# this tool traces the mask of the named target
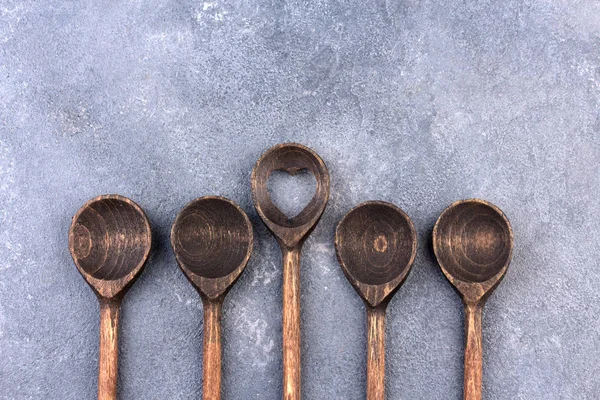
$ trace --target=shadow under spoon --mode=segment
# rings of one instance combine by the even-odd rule
[[[202,197],[191,202],[182,209],[176,218],[171,231],[171,244],[179,266],[192,285],[196,288],[202,298],[204,311],[203,376],[203,400],[219,400],[221,396],[221,311],[224,297],[244,270],[251,254],[253,241],[253,233],[251,224],[245,212],[233,202],[221,197]]]
[[[383,400],[385,396],[385,315],[388,302],[406,279],[416,256],[417,244],[417,235],[411,219],[399,208],[392,204],[379,201],[370,201],[359,205],[346,214],[336,227],[335,244],[338,261],[346,277],[364,301],[367,311],[367,400]]]
[[[69,231],[69,248],[75,264],[81,274],[97,295],[100,305],[100,345],[98,391],[98,400],[115,400],[117,392],[118,350],[118,327],[120,307],[122,298],[141,272],[149,256],[152,241],[150,224],[142,209],[133,201],[118,195],[106,195],[94,198],[85,204],[74,216]]]
[[[464,400],[482,400],[482,364],[483,360],[482,337],[482,315],[485,302],[504,277],[511,260],[513,244],[513,233],[508,219],[499,208],[488,202],[478,199],[457,201],[443,211],[437,221],[433,231],[433,245],[435,254],[443,273],[458,292],[464,304],[465,316],[464,396]]]

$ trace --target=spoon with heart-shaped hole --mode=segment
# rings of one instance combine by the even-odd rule
[[[443,211],[436,223],[433,232],[433,244],[435,255],[444,274],[460,295],[464,304],[465,314],[464,396],[464,400],[482,400],[482,315],[485,302],[504,277],[511,260],[513,244],[513,233],[508,219],[499,208],[488,202],[477,199],[457,201]]]
[[[299,400],[301,391],[300,344],[300,256],[302,245],[313,230],[323,214],[329,195],[329,176],[327,168],[321,158],[312,150],[299,144],[289,143],[274,146],[262,155],[253,169],[251,180],[252,196],[258,215],[276,238],[282,251],[283,267],[283,399],[288,400]],[[316,191],[308,205],[296,216],[289,218],[273,204],[268,191],[267,182],[271,173],[279,169],[293,175],[302,170],[307,170],[314,175],[316,182]]]
[[[197,290],[202,298],[204,309],[203,378],[203,400],[219,400],[221,395],[221,311],[224,297],[244,270],[251,254],[253,242],[253,233],[251,224],[245,212],[235,203],[225,198],[209,196],[196,199],[184,207],[177,216],[171,231],[171,244],[179,266],[190,282]]]
[[[367,309],[367,400],[383,400],[385,395],[385,313],[389,301],[406,279],[414,261],[417,249],[417,235],[412,221],[401,209],[390,203],[379,201],[370,201],[361,204],[349,211],[339,223],[336,229],[335,242],[337,257],[343,271],[349,281],[364,301]]]
[[[117,391],[118,347],[118,324],[121,301],[126,292],[140,274],[149,256],[152,241],[150,224],[142,209],[133,201],[118,195],[106,195],[94,198],[85,204],[73,217],[69,232],[69,246],[72,257],[78,270],[97,295],[100,303],[100,347],[98,389],[98,400],[115,400]]]

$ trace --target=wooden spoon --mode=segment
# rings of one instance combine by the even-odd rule
[[[288,400],[299,400],[301,391],[300,337],[300,256],[302,245],[322,216],[329,198],[329,174],[324,162],[314,151],[302,145],[290,143],[274,146],[263,154],[254,167],[251,179],[252,195],[255,207],[261,219],[276,238],[281,248],[283,261],[283,399]],[[287,172],[292,176],[305,169],[314,175],[316,182],[316,190],[311,202],[296,216],[290,219],[274,205],[268,192],[267,181],[271,173],[278,170]]]
[[[385,396],[385,315],[387,304],[405,280],[415,259],[417,247],[417,235],[412,221],[401,209],[390,203],[378,201],[369,201],[356,206],[338,224],[335,236],[335,242],[337,257],[343,271],[349,281],[364,301],[367,309],[367,400],[383,400]]]
[[[100,303],[100,346],[98,392],[98,400],[116,400],[118,359],[118,324],[120,307],[123,296],[140,274],[149,256],[152,241],[150,224],[142,209],[133,201],[118,195],[106,195],[94,198],[85,204],[74,216],[69,231],[69,248],[75,264],[79,271],[97,295]]]
[[[219,400],[221,396],[221,312],[223,299],[243,271],[251,254],[253,242],[253,233],[251,224],[245,212],[236,203],[221,197],[202,197],[191,202],[182,209],[176,218],[171,231],[171,244],[179,266],[190,282],[197,290],[202,298],[204,309],[203,400]]]
[[[477,199],[471,199],[456,202],[449,206],[439,217],[433,231],[433,244],[435,255],[444,274],[460,295],[464,303],[465,315],[464,400],[482,400],[482,312],[486,300],[504,277],[511,260],[513,244],[513,233],[508,219],[499,208],[488,202]]]

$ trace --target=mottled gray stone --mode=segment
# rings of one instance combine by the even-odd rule
[[[439,213],[454,200],[480,196],[504,209],[515,229],[514,261],[504,281],[488,302],[485,318],[485,399],[598,399],[600,388],[600,232],[600,2],[588,0],[493,0],[317,1],[313,2],[245,1],[46,1],[2,0],[0,8],[0,399],[90,399],[95,397],[98,349],[98,302],[73,265],[66,244],[70,218],[89,197],[116,192],[134,199],[146,210],[154,227],[155,247],[147,268],[123,304],[119,383],[121,399],[189,399],[201,396],[202,313],[199,298],[177,267],[168,243],[168,231],[179,208],[199,195],[226,195],[247,210],[256,228],[255,252],[246,271],[224,304],[224,399],[278,399],[281,395],[281,274],[279,249],[254,212],[249,191],[250,170],[261,153],[276,143],[295,140],[317,150],[331,172],[331,199],[321,222],[304,247],[302,269],[303,398],[308,399],[364,399],[365,318],[363,305],[338,268],[333,245],[334,224],[353,206],[366,199],[394,201],[412,217],[419,232],[419,252],[412,273],[388,308],[387,387],[390,399],[461,399],[463,320],[460,301],[438,269],[431,251],[430,231]]]

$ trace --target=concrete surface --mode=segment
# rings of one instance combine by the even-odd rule
[[[336,263],[333,244],[334,225],[353,206],[366,199],[394,201],[414,219],[421,242],[414,270],[387,310],[387,388],[390,399],[461,399],[463,326],[460,300],[443,277],[432,256],[430,234],[438,214],[455,199],[481,197],[501,206],[512,222],[516,237],[514,260],[505,280],[488,302],[484,319],[485,352],[484,399],[599,399],[600,387],[600,238],[598,223],[600,216],[600,2],[588,0],[465,1],[447,0],[277,2],[273,1],[22,1],[2,0],[0,12],[0,399],[91,399],[95,397],[98,349],[98,302],[73,265],[67,247],[67,231],[71,217],[86,200],[103,193],[118,193],[136,200],[147,212],[154,228],[155,249],[145,272],[124,300],[120,349],[120,399],[195,399],[201,395],[202,312],[199,298],[177,267],[168,242],[168,231],[179,209],[197,196],[213,194],[232,198],[248,212],[256,228],[256,248],[248,268],[224,304],[224,399],[278,399],[281,395],[281,273],[279,248],[260,222],[250,201],[250,171],[261,152],[282,141],[298,141],[316,150],[327,163],[332,177],[331,200],[320,224],[304,248],[302,269],[303,399],[363,399],[365,384],[365,309]],[[290,207],[310,180],[277,183]]]

